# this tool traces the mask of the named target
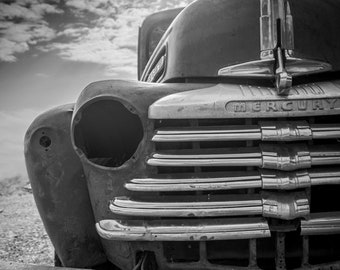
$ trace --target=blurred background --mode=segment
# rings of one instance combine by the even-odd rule
[[[146,16],[160,10],[185,6],[193,0],[18,0],[1,0],[0,5],[0,179],[27,179],[23,153],[23,139],[26,130],[34,118],[40,113],[57,105],[75,102],[82,89],[88,84],[94,81],[109,79],[128,79],[137,80],[137,47],[138,27]]]

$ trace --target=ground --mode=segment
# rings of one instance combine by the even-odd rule
[[[14,177],[0,180],[0,261],[10,261],[36,264],[53,265],[53,247],[44,228],[36,207],[28,180],[21,177]]]

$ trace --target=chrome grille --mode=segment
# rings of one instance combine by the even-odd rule
[[[147,159],[147,164],[157,169],[157,174],[144,178],[132,179],[125,185],[126,189],[135,192],[163,192],[161,200],[146,201],[142,198],[133,199],[127,198],[116,198],[110,203],[111,211],[122,215],[166,217],[195,217],[259,215],[287,220],[308,216],[310,212],[310,187],[316,185],[336,185],[340,183],[340,142],[340,116],[322,117],[304,119],[290,118],[280,119],[214,119],[192,120],[156,120],[154,133],[151,138],[156,150]],[[183,198],[189,198],[184,192],[197,194],[192,202],[183,202]],[[234,193],[237,199],[230,199],[226,194]],[[239,205],[229,206],[232,200],[238,201]],[[216,203],[219,199],[223,193],[220,207]],[[279,193],[274,190],[286,190],[287,192]],[[253,199],[251,193],[255,193],[257,198]],[[206,208],[202,205],[211,206]]]
[[[209,255],[219,244],[208,244],[213,240],[234,241],[249,240],[249,261],[260,266],[262,260],[267,260],[279,253],[283,261],[289,257],[304,263],[324,252],[319,246],[315,248],[314,237],[324,236],[331,237],[339,233],[340,207],[331,207],[332,212],[328,212],[328,205],[320,206],[320,198],[313,200],[313,187],[328,187],[340,191],[340,175],[340,116],[322,117],[303,119],[292,118],[278,119],[219,119],[183,120],[156,120],[154,132],[149,138],[155,149],[146,159],[146,163],[155,172],[149,175],[132,179],[125,184],[125,188],[131,192],[131,197],[116,197],[110,203],[110,209],[113,213],[124,217],[125,223],[113,224],[111,220],[97,226],[106,239],[118,240],[122,233],[132,241],[199,241],[200,255],[204,249]],[[273,252],[273,256],[269,258],[257,250],[256,246]],[[313,205],[317,207],[321,212],[313,213]],[[218,230],[214,230],[217,223],[223,226]],[[181,228],[191,228],[182,234]],[[297,249],[288,246],[293,242]],[[154,227],[156,221],[162,224]],[[329,266],[338,265],[337,261]],[[133,227],[134,221],[139,226]]]

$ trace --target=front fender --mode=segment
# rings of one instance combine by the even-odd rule
[[[39,212],[47,232],[63,265],[70,267],[91,267],[102,263],[106,261],[102,246],[95,230],[95,224],[87,187],[80,161],[73,148],[71,143],[70,130],[70,126],[73,110],[73,104],[58,107],[42,114],[34,120],[27,132],[25,138],[25,153],[26,165],[34,196]]]

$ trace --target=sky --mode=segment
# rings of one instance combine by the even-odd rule
[[[25,131],[36,116],[53,107],[63,104],[75,102],[82,89],[91,82],[100,80],[113,79],[120,79],[137,80],[137,48],[138,28],[146,16],[160,10],[185,6],[193,0],[0,0],[0,179],[18,176],[27,177],[23,152],[23,142]]]

